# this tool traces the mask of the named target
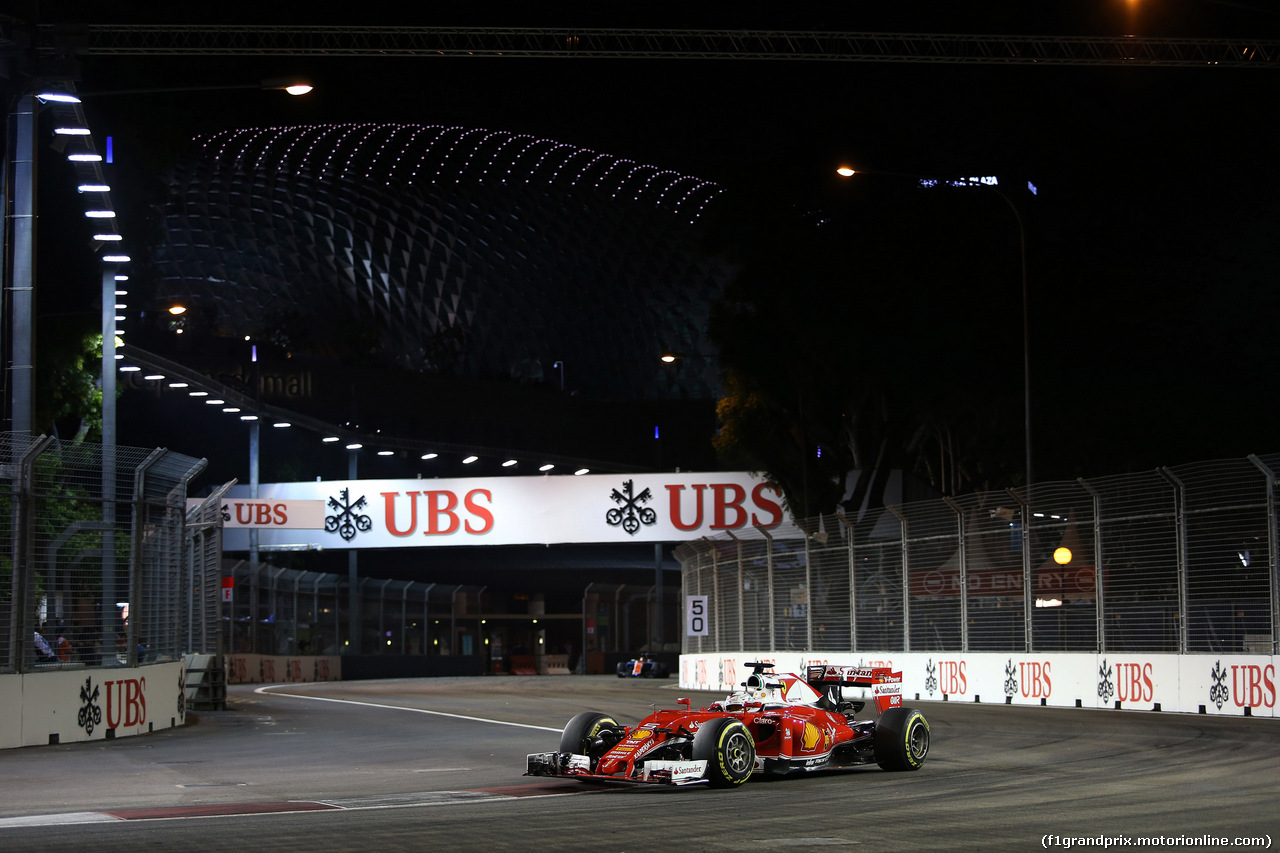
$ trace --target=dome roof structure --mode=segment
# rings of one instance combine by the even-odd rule
[[[229,130],[197,138],[192,156],[172,174],[164,211],[166,233],[155,257],[158,300],[183,300],[224,334],[274,340],[283,347],[366,358],[373,364],[418,372],[555,384],[562,382],[586,395],[640,399],[709,399],[718,395],[713,350],[706,337],[708,307],[730,276],[727,268],[700,251],[701,222],[724,190],[707,181],[543,138],[491,130],[404,124],[352,124]],[[668,351],[688,356],[677,372],[657,360]]]

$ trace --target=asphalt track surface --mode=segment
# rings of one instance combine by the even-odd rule
[[[603,710],[629,724],[682,695],[670,682],[570,676],[399,680],[232,688],[228,711],[200,714],[196,724],[140,738],[0,751],[0,850],[63,851],[186,850],[209,851],[608,851],[801,851],[856,846],[871,850],[1046,850],[1080,837],[1133,848],[1141,837],[1172,837],[1180,850],[1237,849],[1236,838],[1260,838],[1263,850],[1280,841],[1280,720],[1116,711],[1065,710],[951,703],[915,703],[932,722],[932,750],[923,770],[890,774],[873,767],[778,780],[753,779],[737,789],[621,787],[522,777],[526,753],[554,749],[563,723],[580,709]],[[695,708],[719,696],[695,692]],[[1227,844],[1185,842],[1208,838],[1227,838]]]

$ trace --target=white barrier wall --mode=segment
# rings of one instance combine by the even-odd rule
[[[185,724],[185,664],[177,661],[130,668],[90,669],[79,668],[20,674],[0,675],[0,748],[7,748],[98,740],[142,734]]]
[[[295,656],[252,654],[232,654],[225,656],[228,684],[261,683],[291,683],[341,680],[341,656]]]
[[[1169,711],[1221,715],[1277,717],[1276,658],[1266,655],[1188,655],[1125,653],[1095,654],[1063,653],[926,653],[877,652],[824,654],[820,652],[794,653],[760,651],[755,653],[681,654],[679,676],[681,688],[729,692],[748,675],[747,661],[772,661],[778,671],[803,675],[807,664],[886,666],[902,671],[904,701],[960,701],[998,704]]]

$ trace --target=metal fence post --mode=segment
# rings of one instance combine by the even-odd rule
[[[854,526],[842,512],[837,512],[836,516],[840,521],[845,532],[846,546],[846,553],[849,581],[849,596],[848,600],[849,612],[850,642],[849,651],[857,651],[857,605],[854,548]]]
[[[35,524],[32,510],[34,465],[37,459],[54,441],[49,437],[41,436],[21,455],[13,485],[13,503],[17,510],[13,515],[14,543],[14,556],[12,569],[13,585],[13,606],[17,612],[12,621],[16,633],[10,645],[13,650],[15,672],[27,672],[28,650],[33,647],[34,639],[31,574],[33,563]]]
[[[957,513],[958,533],[957,549],[959,578],[961,651],[967,652],[969,648],[968,623],[968,590],[967,567],[967,550],[964,509],[952,498],[947,496],[942,499]]]
[[[1102,548],[1101,495],[1084,478],[1078,478],[1077,483],[1091,496],[1093,505],[1093,521],[1095,593],[1096,647],[1099,654],[1106,654],[1106,615],[1104,593],[1105,578],[1103,569]]]
[[[133,501],[133,519],[132,544],[129,561],[129,616],[126,637],[128,666],[138,665],[140,640],[145,636],[140,632],[145,626],[143,612],[143,562],[144,534],[146,530],[146,492],[147,476],[150,470],[167,451],[156,449],[135,469],[135,477]]]
[[[721,639],[721,617],[722,609],[719,598],[718,552],[713,542],[703,537],[704,542],[710,549],[712,560],[711,570],[712,576],[712,588],[711,605],[715,613],[715,617],[713,621],[714,628],[713,647],[712,651],[719,653],[723,651]]]
[[[1280,654],[1280,606],[1280,556],[1278,552],[1280,545],[1277,541],[1277,519],[1275,493],[1276,479],[1275,473],[1255,455],[1251,454],[1247,458],[1263,472],[1266,479],[1268,570],[1269,579],[1271,651],[1273,655]]]
[[[775,615],[774,553],[773,549],[774,541],[772,536],[768,530],[755,524],[756,529],[766,538],[767,603],[768,613],[768,643],[770,649],[776,648]]]
[[[745,603],[744,592],[745,570],[743,563],[743,543],[731,530],[726,530],[727,534],[736,544],[737,582],[738,641],[737,650],[741,652],[746,650],[745,637]]]
[[[1174,504],[1178,615],[1178,654],[1186,654],[1188,647],[1188,586],[1185,499],[1185,485],[1168,467],[1161,467],[1156,471],[1169,482],[1174,490]]]
[[[898,507],[890,505],[886,507],[900,521],[900,543],[902,614],[903,652],[910,652],[910,609],[908,525],[908,520]]]
[[[1021,557],[1022,563],[1024,651],[1029,652],[1034,651],[1033,624],[1032,575],[1031,556],[1031,511],[1029,497],[1024,499],[1016,490],[1010,488],[1005,490],[1019,504],[1021,521]],[[1031,492],[1028,486],[1028,496]]]

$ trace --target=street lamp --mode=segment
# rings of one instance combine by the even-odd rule
[[[1033,477],[1029,345],[1029,322],[1025,225],[1018,207],[998,185],[995,179],[970,178],[954,180],[941,179],[914,174],[860,170],[841,164],[836,170],[837,174],[846,178],[859,174],[876,174],[907,178],[920,182],[920,186],[939,186],[974,187],[989,190],[999,196],[1011,210],[1018,228],[1019,240],[1022,311],[1024,420],[1025,466],[1026,486],[1029,492]]]
[[[123,238],[106,224],[115,222],[108,185],[100,168],[105,159],[95,148],[82,108],[82,98],[110,95],[250,89],[280,90],[296,96],[312,91],[311,83],[297,78],[271,78],[248,84],[120,90],[76,93],[72,82],[64,78],[51,90],[38,89],[46,80],[37,80],[16,95],[11,102],[9,124],[13,135],[6,139],[4,170],[8,185],[0,184],[12,199],[12,223],[7,230],[11,248],[4,260],[3,281],[11,313],[6,317],[10,351],[8,411],[11,431],[28,435],[33,427],[35,359],[34,345],[36,216],[37,114],[41,105],[69,112],[69,119],[54,130],[60,140],[73,140],[76,147],[66,158],[74,164],[80,178],[78,190],[91,206],[84,215],[102,223],[93,238],[96,245],[115,245]],[[126,253],[115,251],[100,258],[106,264],[124,264],[130,260]],[[109,311],[114,321],[114,298],[107,300],[104,285],[104,334]],[[8,199],[0,197],[0,203],[8,210]],[[115,367],[107,363],[104,349],[104,369]]]

